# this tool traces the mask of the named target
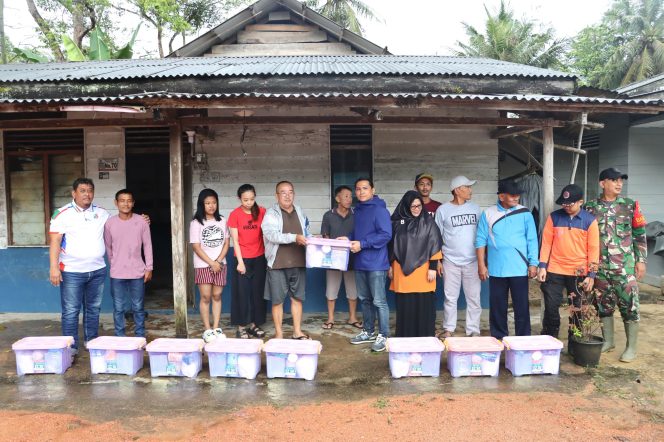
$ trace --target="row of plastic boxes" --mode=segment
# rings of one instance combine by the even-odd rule
[[[301,341],[285,339],[272,339],[265,343],[258,339],[220,339],[204,345],[203,339],[180,339],[158,338],[146,345],[146,338],[103,336],[90,341],[87,346],[90,353],[91,372],[95,374],[104,373],[134,375],[143,367],[144,348],[149,353],[151,376],[177,376],[196,377],[202,368],[202,350],[207,351],[210,376],[239,377],[253,380],[261,370],[261,351],[266,353],[267,377],[300,378],[310,380],[314,379],[317,369],[318,355],[323,348],[319,341]],[[63,374],[71,365],[73,359],[70,346],[73,342],[72,337],[26,337],[13,344],[12,348],[16,355],[17,371],[18,375],[41,373]]]
[[[439,376],[442,350],[447,349],[447,367],[453,377],[472,376],[498,376],[501,354],[504,348],[506,349],[505,360],[505,367],[515,376],[535,374],[557,374],[559,370],[560,353],[563,346],[562,342],[550,336],[540,335],[538,336],[517,336],[505,337],[502,342],[492,337],[454,337],[446,338],[444,344],[434,337],[410,338],[389,338],[387,343],[391,373],[394,378],[410,376]]]
[[[145,338],[103,336],[88,343],[92,374],[113,373],[133,375],[143,367],[143,348],[148,351],[152,376],[180,376],[195,377],[201,371],[203,347],[208,355],[210,375],[254,379],[261,368],[261,351],[266,352],[267,378],[281,377],[313,380],[317,371],[318,355],[322,349],[321,342],[273,339],[264,344],[258,339],[221,339],[205,345],[201,339],[156,339],[146,346]],[[505,366],[515,376],[530,374],[558,374],[560,354],[562,342],[549,336],[518,336],[504,338],[502,342],[491,337],[447,338],[444,345],[435,337],[407,338],[389,338],[387,342],[391,374],[395,378],[410,376],[439,376],[442,351],[447,349],[447,367],[453,377],[468,376],[498,376],[501,354],[506,347]],[[72,337],[29,337],[16,342],[13,346],[16,356],[18,374],[41,373],[63,373],[72,363],[70,348]]]

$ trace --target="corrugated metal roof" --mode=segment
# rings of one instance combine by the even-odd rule
[[[58,104],[81,103],[111,103],[121,101],[145,100],[149,98],[190,99],[259,98],[286,99],[309,98],[395,98],[406,99],[423,98],[475,102],[511,102],[575,104],[618,106],[656,106],[664,104],[664,100],[624,99],[593,97],[541,95],[519,95],[515,94],[497,95],[469,94],[436,94],[414,93],[233,93],[223,94],[219,93],[209,94],[183,93],[162,91],[158,92],[124,95],[116,97],[47,98],[17,99],[0,99],[0,103],[15,104]]]
[[[198,77],[328,75],[426,75],[452,77],[505,77],[574,80],[574,75],[564,72],[490,59],[441,56],[348,55],[340,56],[273,56],[174,58],[150,60],[114,60],[110,61],[28,64],[9,64],[0,66],[0,83],[35,82],[89,81]]]

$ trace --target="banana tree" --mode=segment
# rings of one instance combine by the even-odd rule
[[[87,53],[81,48],[67,35],[61,36],[66,53],[67,61],[97,61],[115,59],[131,59],[133,56],[133,47],[141,24],[139,24],[132,34],[131,40],[115,52],[108,43],[108,36],[104,34],[102,30],[98,28],[94,29],[89,33],[90,39],[90,44]]]

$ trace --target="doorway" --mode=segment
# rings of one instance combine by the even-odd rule
[[[172,249],[171,236],[170,189],[169,142],[169,128],[125,128],[126,180],[127,188],[134,192],[135,202],[134,212],[149,215],[151,223],[150,229],[153,248],[154,269],[152,281],[146,286],[145,301],[145,310],[173,310]]]

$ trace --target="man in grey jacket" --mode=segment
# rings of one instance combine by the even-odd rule
[[[309,234],[309,222],[299,206],[294,205],[294,189],[292,183],[285,181],[281,181],[276,186],[276,194],[277,204],[267,210],[262,225],[265,248],[265,253],[268,267],[266,277],[265,293],[264,298],[272,302],[272,315],[276,330],[275,338],[283,338],[282,324],[283,320],[283,304],[286,298],[290,297],[293,322],[293,339],[310,339],[301,329],[302,304],[305,299],[305,285],[306,277],[305,248]]]

